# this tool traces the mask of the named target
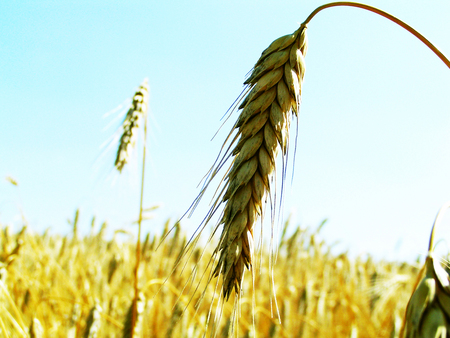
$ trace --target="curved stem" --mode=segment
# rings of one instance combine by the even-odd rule
[[[413,28],[399,19],[392,15],[388,13],[374,7],[367,5],[359,3],[351,2],[333,2],[321,6],[315,9],[307,18],[302,25],[307,25],[315,15],[324,9],[332,7],[342,6],[353,7],[364,9],[382,16],[390,20],[399,25],[405,29],[416,37],[421,41],[430,49],[445,63],[448,68],[450,68],[450,62],[440,50],[434,46],[431,42]]]
[[[434,235],[435,229],[437,226],[441,221],[444,215],[445,211],[449,208],[450,208],[450,201],[447,201],[441,208],[438,213],[436,217],[435,221],[433,225],[430,237],[428,252],[428,256],[429,255],[432,253],[434,244]]]

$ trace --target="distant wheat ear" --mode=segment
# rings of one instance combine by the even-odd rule
[[[440,263],[433,253],[434,233],[436,226],[442,218],[444,211],[450,207],[450,201],[440,209],[435,221],[430,238],[429,250],[424,267],[421,270],[413,293],[408,303],[404,319],[404,323],[400,337],[405,338],[447,338],[450,334],[450,276]]]
[[[38,319],[34,317],[31,322],[29,330],[29,334],[30,338],[40,338],[44,337],[44,331],[42,325]]]
[[[196,201],[195,206],[209,184],[228,158],[235,156],[223,180],[224,186],[206,218],[207,223],[222,202],[225,206],[218,225],[223,224],[222,234],[212,257],[217,257],[212,276],[223,276],[222,290],[224,298],[228,300],[233,290],[239,295],[245,268],[251,269],[253,252],[253,228],[259,217],[263,217],[263,209],[265,201],[273,190],[272,176],[274,172],[278,148],[281,148],[285,167],[289,142],[288,137],[292,114],[298,114],[300,103],[301,90],[305,69],[305,56],[307,48],[306,26],[302,25],[292,34],[281,37],[272,42],[263,52],[244,84],[248,86],[244,99],[236,104],[235,108],[240,109],[240,114],[225,143],[231,140],[222,158],[211,170],[209,179]]]
[[[139,336],[141,330],[143,318],[143,314],[145,309],[145,298],[144,293],[140,292],[137,299],[133,299],[133,300],[127,312],[122,332],[122,338],[131,338]],[[133,308],[135,309],[136,315],[134,322],[133,321]]]
[[[97,300],[96,303],[91,309],[89,313],[88,317],[86,321],[86,326],[85,331],[83,337],[86,338],[95,338],[98,336],[100,328],[101,322],[101,316],[102,308],[99,306]]]
[[[115,166],[120,173],[129,160],[131,154],[135,146],[138,131],[141,121],[146,118],[148,108],[149,92],[148,79],[145,79],[136,92],[133,97],[132,103],[122,124],[122,129],[123,131],[120,140],[115,162]]]

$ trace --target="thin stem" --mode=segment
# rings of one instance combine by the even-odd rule
[[[342,6],[355,7],[367,10],[382,16],[390,20],[399,25],[405,29],[416,37],[421,41],[429,48],[445,63],[448,68],[450,68],[450,62],[441,51],[434,46],[431,42],[413,28],[399,19],[392,15],[388,13],[374,7],[359,3],[351,2],[333,2],[321,6],[315,9],[307,18],[302,25],[307,25],[315,15],[324,9],[332,7]]]
[[[141,252],[141,244],[140,240],[141,236],[141,228],[143,208],[144,184],[145,173],[146,151],[147,129],[147,117],[145,113],[144,120],[144,134],[142,168],[140,201],[140,205],[138,223],[138,230],[136,250],[136,260],[134,284],[134,289],[135,293],[133,302],[132,307],[132,329],[131,338],[133,337],[136,323],[137,313],[137,304],[139,293],[138,281],[139,277],[138,273],[140,264]]]
[[[450,201],[448,201],[442,206],[437,215],[434,223],[432,229],[430,237],[428,252],[428,256],[429,255],[432,253],[434,244],[434,236],[435,230],[437,226],[441,221],[444,215],[445,211],[449,208],[450,208]]]

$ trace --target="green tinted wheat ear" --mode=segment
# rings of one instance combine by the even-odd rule
[[[91,309],[89,313],[89,315],[86,321],[86,326],[85,331],[83,337],[86,338],[96,338],[98,335],[100,329],[101,321],[101,315],[102,309],[98,304],[96,300],[96,304]]]
[[[132,303],[128,310],[122,332],[122,338],[129,338],[138,337],[142,326],[143,315],[145,308],[145,298],[144,293],[140,292],[137,299],[133,299]],[[133,311],[135,313],[135,317],[133,321]]]
[[[133,98],[131,106],[122,124],[123,133],[120,140],[115,162],[115,166],[120,173],[128,161],[133,150],[134,149],[137,137],[137,132],[141,123],[146,117],[148,108],[149,90],[148,81],[146,78],[136,92]]]
[[[433,253],[434,237],[434,232],[446,209],[450,208],[450,202],[447,202],[440,210],[434,223],[430,239],[428,255],[424,266],[420,272],[418,281],[414,291],[408,303],[405,315],[403,327],[400,334],[401,338],[446,338],[450,336],[450,277],[446,270],[440,264]]]
[[[284,36],[274,41],[262,54],[245,83],[248,87],[246,95],[238,107],[240,114],[228,138],[232,140],[222,159],[210,172],[211,176],[204,190],[229,157],[234,156],[233,161],[224,179],[224,186],[206,220],[212,216],[220,203],[226,204],[219,224],[223,224],[223,231],[213,256],[218,257],[212,276],[223,276],[222,290],[224,298],[228,299],[232,292],[239,294],[245,269],[251,269],[253,252],[253,228],[258,218],[263,216],[264,199],[272,192],[272,176],[274,172],[278,149],[281,148],[284,160],[286,160],[289,128],[292,115],[298,113],[300,102],[301,88],[305,70],[305,56],[307,47],[306,26],[302,26],[292,34]]]
[[[44,331],[42,325],[38,319],[34,317],[32,320],[32,321],[29,328],[29,334],[30,338],[40,338],[44,337]]]

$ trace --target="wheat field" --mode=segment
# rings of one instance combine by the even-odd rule
[[[268,267],[269,253],[264,249],[256,254],[261,273],[255,276],[254,287],[249,278],[244,280],[243,294],[239,301],[240,319],[234,334],[243,337],[294,337],[398,337],[405,309],[420,267],[405,263],[377,261],[366,257],[349,258],[346,253],[332,254],[332,247],[323,241],[318,230],[295,227],[286,223],[274,268],[276,294],[280,321],[273,301],[271,306],[269,296],[271,284]],[[2,226],[0,237],[0,256],[1,276],[0,337],[122,337],[133,295],[133,271],[136,243],[119,232],[111,239],[104,238],[106,223],[101,228],[84,237],[79,236],[76,231],[67,236],[34,233],[25,228],[18,233],[12,233],[9,227]],[[194,265],[198,264],[201,268],[208,264],[208,254],[201,256],[202,247],[195,248],[184,269],[180,265],[173,273],[172,268],[187,239],[178,224],[157,249],[161,239],[172,225],[168,220],[161,235],[147,235],[142,245],[140,276],[142,293],[140,303],[139,337],[197,337],[208,336],[227,337],[232,322],[233,302],[224,303],[222,320],[207,324],[210,307],[207,301],[196,307],[197,295],[189,301],[187,289],[198,285],[201,275],[194,276],[191,285],[186,285]],[[214,283],[200,285],[205,289],[205,299],[211,299],[215,289]],[[217,309],[213,307],[210,317],[214,318]]]
[[[319,11],[329,7],[350,6],[372,11],[400,25],[418,38],[450,68],[450,60],[413,28],[387,13],[367,5],[342,2],[319,6],[294,33],[276,39],[263,51],[244,84],[246,89],[231,109],[241,112],[228,135],[215,162],[206,176],[203,188],[186,214],[194,210],[213,179],[231,158],[231,164],[223,175],[209,211],[193,235],[188,235],[183,227],[183,218],[174,223],[167,220],[160,235],[150,231],[141,242],[141,224],[145,217],[143,207],[149,89],[147,78],[137,90],[120,129],[121,135],[114,166],[120,174],[129,161],[140,132],[143,131],[141,188],[137,238],[129,230],[116,230],[111,238],[106,235],[107,222],[97,226],[94,216],[89,234],[79,233],[89,225],[79,225],[79,210],[71,223],[73,231],[67,235],[34,232],[23,217],[23,229],[13,231],[8,225],[0,224],[0,337],[67,337],[71,338],[122,337],[306,337],[349,338],[379,337],[394,338],[446,338],[450,329],[450,276],[434,254],[434,228],[450,204],[443,205],[433,227],[425,264],[376,260],[369,256],[349,256],[347,252],[339,252],[323,239],[320,231],[324,223],[313,229],[285,222],[277,239],[275,220],[282,212],[291,119],[299,115],[307,47],[306,26]],[[262,227],[266,204],[270,206],[271,230],[270,243],[254,241],[254,227],[260,219]],[[209,223],[216,212],[221,214],[215,226]],[[276,175],[281,176],[281,190],[276,187]],[[276,165],[279,151],[281,155],[281,167]],[[211,234],[204,234],[208,225],[212,225]],[[201,243],[200,236],[208,237],[206,245]],[[12,178],[10,184],[18,185]]]

